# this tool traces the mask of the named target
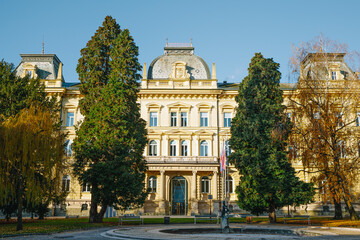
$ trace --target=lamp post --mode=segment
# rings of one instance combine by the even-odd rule
[[[208,179],[209,177],[209,191],[210,195],[209,193],[208,198],[210,200],[210,204],[209,207],[210,209],[209,208],[210,211],[210,219],[211,217],[211,202],[212,198],[211,191],[211,186],[212,174],[209,174]]]

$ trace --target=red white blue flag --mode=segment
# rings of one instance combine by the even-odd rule
[[[226,155],[225,146],[224,144],[220,160],[220,171],[221,173],[224,169],[225,171],[226,165]]]

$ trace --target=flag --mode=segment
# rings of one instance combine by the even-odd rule
[[[224,169],[225,171],[226,163],[226,155],[225,146],[223,146],[223,148],[220,160],[220,171],[221,173]]]

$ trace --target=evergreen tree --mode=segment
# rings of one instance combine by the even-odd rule
[[[121,31],[115,20],[107,16],[103,24],[88,43],[86,48],[81,51],[82,55],[77,68],[82,84],[81,93],[85,95],[81,103],[81,110],[84,115],[84,119],[81,125],[77,130],[77,136],[74,141],[73,146],[75,154],[74,173],[81,183],[91,183],[91,205],[89,222],[101,222],[108,205],[124,209],[128,207],[142,205],[148,193],[144,189],[145,173],[147,169],[146,163],[142,155],[147,141],[146,135],[145,122],[140,116],[140,109],[137,100],[139,73],[141,67],[137,60],[138,48],[135,44],[127,29]],[[96,71],[96,75],[88,74]],[[102,207],[98,213],[98,205]],[[92,59],[98,57],[98,62]]]
[[[279,64],[270,59],[264,58],[261,53],[256,53],[252,59],[248,69],[249,73],[244,79],[240,85],[239,90],[239,95],[235,98],[238,104],[237,113],[232,122],[231,131],[232,136],[230,142],[231,148],[235,151],[230,155],[230,160],[239,171],[241,176],[239,186],[235,189],[238,196],[238,205],[243,209],[249,211],[254,214],[260,214],[264,212],[268,212],[270,222],[276,222],[276,217],[275,210],[280,207],[293,204],[300,204],[309,202],[314,194],[314,190],[311,184],[305,183],[301,181],[295,176],[295,172],[288,160],[285,149],[290,127],[290,123],[284,112],[282,92],[279,88],[279,83],[281,74],[278,70]]]

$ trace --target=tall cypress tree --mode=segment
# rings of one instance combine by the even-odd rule
[[[254,214],[260,214],[264,212],[268,212],[270,222],[276,222],[276,217],[275,210],[286,205],[306,203],[311,200],[314,193],[312,185],[301,181],[295,176],[295,172],[288,160],[286,150],[286,144],[290,128],[290,124],[284,111],[282,92],[279,88],[279,83],[281,74],[278,70],[279,64],[270,59],[264,58],[261,53],[256,53],[252,59],[248,69],[249,73],[243,80],[239,88],[239,95],[235,98],[238,104],[237,113],[232,122],[231,131],[232,136],[230,142],[231,147],[234,151],[230,157],[230,161],[235,164],[241,176],[239,186],[235,189],[238,196],[238,205],[242,208]]]
[[[103,24],[88,43],[86,48],[81,51],[82,55],[77,68],[82,83],[81,92],[85,96],[81,103],[81,110],[85,118],[81,125],[77,130],[77,136],[73,144],[75,155],[74,172],[81,183],[91,183],[91,205],[89,222],[101,222],[108,205],[123,209],[132,206],[142,205],[148,193],[144,189],[144,182],[147,166],[142,154],[147,141],[146,136],[145,121],[140,118],[140,108],[137,102],[139,72],[141,68],[137,58],[138,54],[138,48],[135,44],[127,29],[121,31],[115,20],[107,16]],[[98,213],[98,205],[102,207]]]

